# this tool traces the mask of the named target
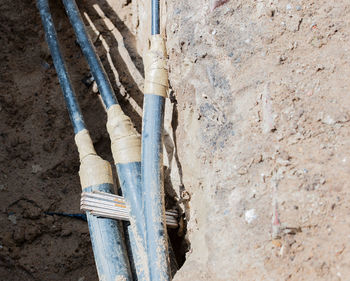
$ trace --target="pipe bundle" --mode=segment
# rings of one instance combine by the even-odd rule
[[[86,212],[99,279],[108,281],[123,280],[143,280],[162,281],[171,279],[168,252],[167,233],[166,224],[176,226],[178,222],[174,218],[175,213],[165,212],[164,201],[162,136],[165,98],[168,86],[168,81],[165,57],[166,57],[164,42],[160,34],[159,19],[159,0],[152,0],[152,25],[151,48],[144,58],[145,70],[144,109],[143,113],[142,140],[129,117],[125,115],[115,96],[111,84],[86,30],[78,8],[74,0],[62,0],[68,17],[75,32],[77,40],[86,59],[98,88],[107,112],[107,128],[111,141],[111,147],[123,198],[113,193],[113,178],[110,164],[97,155],[75,96],[59,46],[57,36],[50,12],[47,0],[36,0],[43,24],[47,41],[54,63],[73,127],[81,164],[79,174],[83,192],[82,205]],[[126,233],[130,240],[129,248],[125,241],[121,220],[130,220]],[[114,200],[121,200],[117,205]]]

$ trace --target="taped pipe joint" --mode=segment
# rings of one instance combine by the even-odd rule
[[[75,135],[75,140],[77,148],[78,148],[79,156],[80,161],[84,161],[82,160],[88,155],[96,155],[96,152],[93,145],[91,138],[87,129],[83,129]]]
[[[157,34],[151,36],[151,48],[144,56],[145,75],[144,94],[158,95],[167,98],[168,80],[168,75],[166,59],[166,50],[164,41],[161,35]]]
[[[111,142],[111,148],[115,164],[122,164],[141,161],[141,138],[140,136],[134,127],[132,122],[129,117],[125,115],[120,106],[117,104],[110,107],[107,112],[107,130],[110,136]]]
[[[108,161],[103,160],[100,156],[97,155],[95,150],[90,136],[89,135],[88,130],[84,129],[76,134],[75,140],[79,153],[80,162],[81,162],[79,173],[82,190],[86,189],[85,188],[106,183],[113,184],[112,170],[110,165]]]

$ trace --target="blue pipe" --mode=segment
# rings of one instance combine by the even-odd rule
[[[127,255],[127,251],[124,242],[122,222],[117,220],[97,217],[87,212],[87,217],[93,250],[96,266],[100,280],[112,281],[119,280],[133,280]],[[103,192],[112,193],[113,188],[113,184],[103,184],[101,185],[88,187],[83,190],[84,192],[101,191]]]
[[[133,220],[128,227],[128,231],[131,249],[132,250],[130,254],[134,267],[133,269],[136,274],[135,279],[139,281],[146,280],[150,280],[147,260],[146,229],[142,194],[141,175],[141,162],[131,162],[129,163],[120,163],[116,164],[117,172],[119,179],[119,181],[122,191],[124,197],[130,207],[129,210],[130,219]],[[132,228],[132,223],[134,223],[136,228]],[[146,261],[146,265],[144,266],[144,261]]]
[[[144,99],[143,111],[142,144],[142,164],[141,168],[142,180],[142,187],[144,191],[145,213],[146,218],[147,238],[149,265],[151,276],[151,280],[171,280],[171,276],[167,244],[167,235],[165,218],[164,195],[163,162],[163,148],[162,135],[164,115],[164,110],[165,98],[161,96],[149,94],[145,94]]]
[[[136,278],[139,280],[149,280],[148,269],[143,266],[145,260],[147,265],[146,242],[146,231],[145,220],[143,212],[142,187],[141,182],[141,162],[130,162],[128,163],[116,163],[117,172],[123,195],[127,203],[130,207],[130,216],[133,220],[128,228],[131,246],[133,254],[133,264],[135,264]],[[104,104],[107,110],[112,106],[118,103],[106,73],[96,53],[92,42],[89,37],[75,1],[73,0],[63,0],[66,12],[75,31],[78,42],[89,65],[93,76],[96,81]],[[134,222],[135,228],[131,227]]]
[[[45,32],[46,40],[49,46],[60,84],[66,103],[71,121],[73,125],[74,131],[75,134],[82,130],[86,128],[85,124],[83,120],[82,114],[76,99],[66,67],[60,51],[59,45],[55,28],[54,27],[47,0],[38,0],[37,3],[40,13]]]
[[[142,186],[144,193],[145,210],[147,234],[147,247],[151,280],[171,280],[171,272],[168,251],[166,223],[165,219],[164,188],[163,163],[163,147],[162,134],[164,119],[165,98],[157,93],[145,92],[143,108],[142,143],[141,162]],[[159,0],[151,0],[151,34],[156,35],[160,34],[160,13]]]
[[[160,34],[160,13],[159,0],[152,0],[151,9],[152,9],[151,12],[151,34],[153,35]]]
[[[94,46],[91,41],[88,35],[82,19],[80,15],[79,10],[74,0],[63,0],[66,12],[76,34],[77,40],[81,48],[83,53],[87,60],[91,71],[94,78],[96,82],[103,101],[108,110],[111,106],[118,103],[114,93],[110,82],[99,58],[96,53]]]
[[[130,267],[123,239],[122,225],[114,219],[98,218],[91,215],[87,211],[87,218],[96,265],[100,279],[108,281],[114,281],[119,279],[128,280],[132,280],[131,276]],[[74,129],[75,135],[86,128],[71,84],[60,50],[56,33],[50,12],[47,0],[37,0],[37,4],[42,20],[46,37],[63,92]],[[83,191],[90,191],[97,190],[112,193],[113,185],[106,183],[88,187]]]

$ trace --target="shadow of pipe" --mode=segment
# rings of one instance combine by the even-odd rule
[[[107,17],[109,18],[119,31],[123,37],[125,41],[125,46],[129,53],[138,70],[144,78],[144,67],[142,57],[138,52],[136,48],[136,41],[135,37],[129,29],[120,18],[116,13],[114,10],[106,0],[100,0],[96,1],[104,12]]]
[[[142,116],[143,93],[140,89],[140,79],[143,87],[143,78],[140,73],[137,77],[139,78],[137,83],[128,69],[136,66],[129,64],[133,62],[130,58],[128,66],[124,59],[121,55],[118,49],[118,42],[113,33],[107,25],[99,13],[98,9],[100,8],[98,4],[85,5],[78,0],[78,5],[81,10],[86,26],[94,25],[91,27],[99,32],[99,39],[94,44],[97,50],[99,50],[98,54],[110,80],[114,91],[120,104],[124,111],[132,120],[138,132],[141,132]]]

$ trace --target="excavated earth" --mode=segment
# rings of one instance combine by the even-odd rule
[[[164,132],[164,162],[166,203],[168,208],[176,207],[183,213],[184,227],[169,232],[179,268],[173,280],[348,280],[350,273],[350,194],[349,190],[350,158],[350,5],[349,1],[275,0],[171,0],[161,1],[162,33],[167,40],[169,78],[170,88],[166,108]],[[78,214],[80,195],[78,155],[74,143],[73,132],[47,45],[35,1],[5,0],[0,5],[0,280],[60,280],[91,281],[97,278],[86,222],[79,219],[46,214],[50,212]],[[123,108],[140,132],[142,111],[143,69],[142,56],[149,45],[149,0],[79,0],[78,4],[95,45]],[[105,113],[89,71],[60,1],[49,1],[62,48],[81,107],[98,153],[112,163],[109,140],[105,127]]]

